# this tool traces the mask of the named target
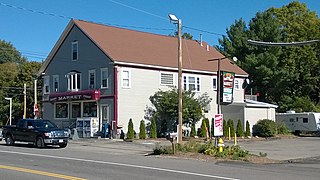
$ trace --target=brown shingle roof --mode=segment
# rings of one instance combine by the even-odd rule
[[[98,24],[79,20],[71,20],[68,27],[74,23],[78,27],[106,54],[114,61],[119,62],[142,64],[167,67],[177,68],[178,64],[178,45],[177,38],[173,37],[148,33]],[[192,40],[182,39],[183,59],[183,69],[202,71],[217,72],[217,61],[207,61],[211,59],[225,57],[213,47],[209,46],[209,51],[207,51],[207,43],[204,42],[202,47],[199,42]],[[234,72],[239,75],[248,75],[247,73],[227,59],[222,61],[221,62],[221,71],[227,71]]]

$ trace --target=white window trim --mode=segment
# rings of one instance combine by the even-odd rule
[[[236,90],[240,90],[240,80],[238,79],[234,79],[234,89]],[[238,87],[235,85],[238,84]]]
[[[70,103],[64,102],[58,102],[60,103],[55,103],[54,106],[54,119],[64,120],[69,119],[70,113]],[[56,115],[56,104],[67,104],[68,108],[67,106],[67,110],[68,114],[66,118],[57,118]]]
[[[50,77],[48,76],[44,76],[43,79],[43,94],[50,94]],[[48,92],[46,92],[46,85],[48,86]],[[46,80],[48,80],[48,84],[46,84],[45,85]]]
[[[218,79],[215,75],[212,79],[212,88],[213,90],[217,90],[218,86]],[[214,87],[214,80],[216,83],[216,87]]]
[[[78,41],[74,41],[73,43],[72,41],[71,50],[71,60],[73,61],[77,61],[79,58],[78,53],[79,55],[78,50]],[[76,45],[77,49],[76,50],[77,54],[77,58],[75,59],[73,59],[73,55],[74,49],[73,48],[74,46],[72,45],[76,44],[77,46]]]
[[[126,68],[122,68],[121,73],[121,87],[124,88],[131,88],[131,69]],[[123,85],[124,77],[124,71],[128,71],[129,75],[129,86],[125,86]]]
[[[103,89],[107,89],[109,86],[109,79],[108,68],[101,68],[100,71],[101,72],[100,75],[100,88]],[[105,87],[103,87],[103,72],[106,72],[107,76],[107,86]]]
[[[96,70],[89,70],[88,75],[88,85],[89,89],[95,89],[96,87]],[[89,87],[91,86],[90,81],[90,74],[93,73],[94,75],[94,82],[93,87]]]
[[[200,76],[190,75],[183,75],[182,79],[182,83],[184,87],[184,77],[186,77],[186,89],[188,92],[189,88],[189,77],[194,77],[195,79],[195,90],[192,91],[195,92],[201,92],[201,78]],[[199,77],[199,84],[197,84],[197,80]],[[199,90],[197,90],[197,86],[199,85]]]
[[[77,91],[81,90],[82,86],[82,79],[81,81],[82,77],[82,74],[80,73],[70,72],[72,73],[68,73],[66,77],[67,77],[67,87],[68,91]],[[80,82],[79,89],[77,87],[78,86],[77,82],[77,76],[74,77],[76,78],[74,81],[73,79],[73,75],[77,75],[75,74],[79,74],[80,78]],[[70,81],[73,81],[71,82],[75,81],[76,83],[75,82],[76,87],[74,88],[71,88],[70,85]],[[71,84],[73,84],[72,82]]]
[[[53,86],[52,84],[53,90],[53,92],[59,92],[59,85],[60,87],[59,82],[59,75],[53,75],[53,84],[52,82]],[[57,82],[58,86],[56,91],[55,87],[55,80],[57,77]]]
[[[174,86],[175,84],[175,78],[174,73],[166,72],[160,72],[159,77],[160,81],[160,85],[163,86]],[[173,80],[172,78],[172,84],[162,84],[162,74],[165,74],[172,75]]]

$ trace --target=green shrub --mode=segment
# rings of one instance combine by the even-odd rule
[[[205,131],[208,131],[209,138],[210,136],[210,123],[208,118],[204,118],[204,120],[206,124],[206,128],[207,130]]]
[[[206,137],[206,131],[207,125],[206,127],[206,122],[203,118],[201,126],[201,130],[200,137]]]
[[[262,119],[264,120],[259,120],[256,125],[253,126],[253,134],[258,136],[267,137],[272,137],[277,134],[277,130],[276,123],[274,121],[266,119]]]
[[[142,120],[141,119],[140,124],[139,130],[140,129],[139,135],[139,139],[146,139],[146,129],[144,120]]]
[[[243,135],[243,128],[240,118],[237,123],[237,130],[236,131],[237,137],[242,137]]]
[[[156,146],[153,151],[154,156],[155,155],[166,154],[173,154],[173,151],[171,146]]]
[[[276,122],[277,132],[279,134],[289,134],[290,132],[290,131],[287,127],[283,122]]]
[[[191,125],[191,129],[190,136],[192,137],[196,136],[196,133],[195,124],[193,124]]]
[[[134,129],[132,120],[130,117],[128,125],[127,139],[132,139],[130,140],[134,139]]]
[[[246,122],[246,127],[245,136],[247,137],[251,135],[250,125],[248,119]]]
[[[194,141],[189,141],[185,143],[181,145],[182,144],[176,144],[176,149],[177,151],[186,152],[190,152],[197,153],[202,146],[202,144]]]
[[[156,139],[157,137],[157,130],[155,118],[152,118],[151,122],[150,137],[151,138],[152,138]]]
[[[228,135],[228,125],[226,121],[227,120],[223,120],[223,133],[224,137],[227,137]]]
[[[233,120],[231,119],[229,119],[227,123],[228,124],[228,128],[231,128],[230,129],[230,136],[233,137],[235,133]],[[229,129],[228,130],[228,136],[229,134]]]
[[[211,125],[211,137],[215,136],[214,135],[214,118],[212,118]]]

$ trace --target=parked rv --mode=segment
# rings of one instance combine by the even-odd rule
[[[286,113],[280,113],[276,114],[276,122],[283,122],[288,128],[288,129],[297,134],[299,134],[301,132],[320,132],[320,113],[309,112],[297,113],[293,112],[295,111],[290,111]]]

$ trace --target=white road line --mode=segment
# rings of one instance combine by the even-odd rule
[[[184,171],[176,170],[161,168],[145,166],[130,164],[126,164],[113,162],[101,161],[86,159],[74,158],[68,157],[64,157],[48,155],[34,154],[30,153],[18,152],[6,151],[0,150],[0,152],[4,153],[15,154],[25,155],[32,156],[42,157],[58,159],[70,160],[77,161],[89,162],[103,164],[113,165],[126,167],[130,167],[144,169],[161,171],[165,172],[169,172],[183,174],[191,175],[196,176],[214,178],[228,180],[241,180],[239,179],[227,177],[219,176],[204,174],[189,172]]]

